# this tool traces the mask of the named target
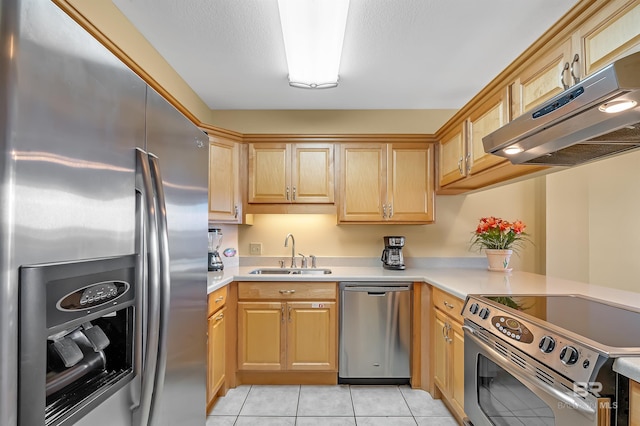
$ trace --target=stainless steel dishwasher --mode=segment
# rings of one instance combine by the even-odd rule
[[[339,372],[338,377],[339,383],[368,383],[372,384],[409,383],[411,374],[410,369],[412,301],[412,283],[358,282],[343,282],[339,284],[340,292]]]

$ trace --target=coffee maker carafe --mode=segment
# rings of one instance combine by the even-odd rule
[[[383,236],[385,247],[382,253],[381,260],[385,269],[400,270],[404,270],[405,268],[404,260],[402,252],[402,247],[404,246],[405,240],[404,236]]]
[[[224,266],[221,258],[218,251],[221,245],[222,239],[222,232],[220,228],[210,228],[208,235],[208,271],[219,271],[223,270]]]

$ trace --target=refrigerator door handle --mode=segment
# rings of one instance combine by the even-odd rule
[[[140,404],[134,411],[134,425],[148,426],[153,396],[158,359],[160,316],[160,254],[157,219],[158,210],[154,194],[152,178],[148,154],[137,147],[136,152],[136,174],[138,179],[136,187],[140,191],[144,204],[145,219],[146,223],[145,230],[147,253],[141,253],[140,255],[147,258],[147,290],[146,311],[147,315],[146,336],[144,343],[144,349],[143,366],[141,376]]]
[[[151,171],[151,175],[158,208],[157,213],[158,238],[159,244],[160,276],[159,290],[160,294],[160,310],[157,353],[158,357],[156,368],[153,392],[153,396],[150,414],[150,423],[154,424],[154,418],[157,414],[159,410],[159,401],[164,385],[167,357],[167,343],[168,323],[170,307],[170,268],[169,243],[167,223],[166,206],[163,184],[158,157],[149,152],[149,158]]]

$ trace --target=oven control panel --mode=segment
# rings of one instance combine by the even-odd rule
[[[595,370],[604,359],[599,353],[569,336],[554,330],[550,327],[545,327],[544,321],[535,321],[526,316],[521,316],[497,303],[488,301],[477,296],[469,296],[465,303],[462,314],[464,318],[469,320],[496,336],[503,341],[510,344],[563,375],[575,381],[582,382],[587,382],[591,380]]]
[[[519,321],[511,317],[504,315],[492,317],[491,321],[493,326],[506,337],[509,339],[525,343],[529,343],[533,342],[534,337],[530,330],[523,324]]]

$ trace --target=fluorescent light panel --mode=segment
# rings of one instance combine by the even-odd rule
[[[293,87],[316,88],[337,87],[340,60],[349,5],[349,0],[278,0],[278,4],[287,60],[289,73],[289,82]]]

